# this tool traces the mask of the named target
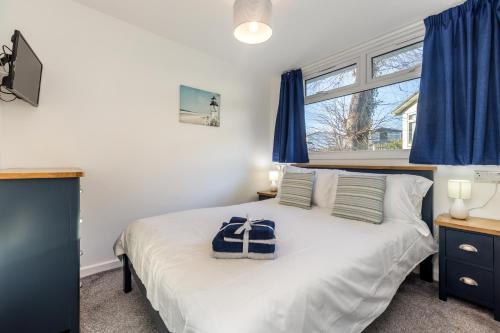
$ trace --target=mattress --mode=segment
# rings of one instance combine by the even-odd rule
[[[332,217],[330,210],[314,207],[308,210],[278,204],[276,199],[239,205],[183,211],[139,220],[129,225],[116,242],[114,249],[117,256],[127,254],[137,273],[147,290],[147,297],[170,331],[175,333],[206,332],[228,333],[285,332],[360,332],[384,311],[404,279],[423,259],[436,252],[436,244],[432,236],[423,236],[413,224],[387,221],[378,225]],[[277,249],[276,260],[216,259],[211,257],[211,242],[221,223],[233,216],[245,216],[247,213],[253,218],[266,218],[276,222]]]

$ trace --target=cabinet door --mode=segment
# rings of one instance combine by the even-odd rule
[[[75,190],[78,194],[79,179],[37,179],[33,180],[0,180],[0,332],[61,332],[70,329],[72,325],[70,317],[74,312],[75,302],[75,287],[78,288],[78,281],[75,277],[75,244],[77,243],[75,214],[72,210]]]

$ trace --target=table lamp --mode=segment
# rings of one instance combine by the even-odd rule
[[[471,182],[467,180],[448,180],[448,197],[455,199],[454,202],[449,211],[451,216],[456,219],[466,219],[469,215],[468,211],[464,204],[463,200],[470,199],[471,195]]]
[[[277,190],[277,182],[279,178],[279,171],[277,170],[273,170],[269,171],[269,179],[271,182],[271,190],[272,192],[276,192]]]

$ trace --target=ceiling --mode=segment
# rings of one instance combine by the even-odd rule
[[[89,7],[187,46],[236,64],[275,75],[285,70],[304,65],[360,43],[410,24],[462,2],[457,0],[273,0],[273,35],[269,41],[258,45],[247,45],[239,42],[232,36],[232,5],[235,0],[75,0]]]

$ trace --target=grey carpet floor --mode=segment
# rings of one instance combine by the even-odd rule
[[[410,275],[400,288],[387,310],[364,331],[368,333],[383,332],[422,332],[443,333],[448,332],[467,333],[476,332],[481,333],[500,332],[500,323],[495,321],[491,311],[451,298],[447,302],[443,302],[438,299],[438,289],[436,284],[423,282],[415,275]],[[98,332],[107,333],[156,333],[153,318],[147,306],[147,301],[142,295],[134,284],[132,293],[124,294],[121,289],[122,277],[121,270],[113,270],[84,278],[81,290],[81,327],[82,333]]]

